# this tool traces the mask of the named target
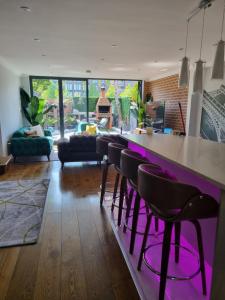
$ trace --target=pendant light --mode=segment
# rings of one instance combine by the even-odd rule
[[[223,34],[224,23],[225,9],[225,0],[224,1],[223,14],[221,28],[221,38],[219,42],[218,43],[215,56],[212,72],[212,79],[224,79],[224,47]]]
[[[182,60],[181,67],[180,75],[179,80],[179,88],[184,88],[188,87],[189,81],[189,59],[186,55],[187,51],[188,40],[189,26],[189,18],[187,21],[186,37],[185,54]]]
[[[202,29],[201,38],[200,53],[200,57],[198,61],[196,63],[196,68],[194,76],[194,86],[193,91],[196,92],[202,93],[203,91],[203,63],[204,63],[201,58],[202,56],[202,52],[203,38],[204,34],[205,16],[205,12],[206,8],[204,8],[203,13],[203,18]]]

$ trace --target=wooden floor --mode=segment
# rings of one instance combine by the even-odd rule
[[[134,285],[111,228],[104,210],[100,210],[97,191],[100,181],[100,168],[94,165],[70,164],[61,173],[59,161],[11,165],[7,174],[0,176],[0,180],[14,180],[18,179],[47,178],[51,179],[43,220],[42,227],[38,243],[33,245],[0,249],[0,299],[14,300],[27,299],[49,300],[92,299],[106,300],[115,299],[139,299]]]

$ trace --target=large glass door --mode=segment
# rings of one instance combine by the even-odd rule
[[[82,80],[69,79],[67,80],[62,80],[63,98],[64,123],[64,137],[67,138],[73,134],[82,132],[86,127],[88,120],[88,115],[87,92],[87,80]]]
[[[138,120],[141,123],[140,111],[141,97],[141,81],[132,80],[100,79],[89,79],[54,77],[54,78],[38,76],[31,76],[31,94],[45,100],[45,109],[52,107],[44,117],[41,124],[47,129],[51,130],[53,137],[55,141],[63,137],[68,138],[73,134],[81,133],[85,131],[88,122],[97,126],[97,132],[107,133],[114,132],[120,132],[121,128],[125,131],[129,132],[136,128]],[[100,103],[104,100],[110,108],[110,112],[106,113],[101,111],[107,106]],[[101,94],[101,102],[99,99],[102,89],[104,89],[104,98]],[[111,121],[110,125],[108,124],[111,117]],[[107,115],[110,114],[110,118]]]
[[[52,132],[53,138],[54,140],[58,140],[60,137],[60,111],[59,106],[60,108],[59,101],[59,82],[57,79],[39,78],[34,78],[36,79],[32,79],[32,88],[33,96],[35,96],[41,99],[45,100],[43,111],[44,112],[43,117],[41,121],[41,125],[46,129],[50,130]],[[50,111],[48,109],[51,107]]]

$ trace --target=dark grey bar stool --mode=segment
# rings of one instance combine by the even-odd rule
[[[96,140],[96,152],[102,156],[103,156],[103,167],[102,174],[101,187],[100,202],[100,206],[102,206],[105,194],[107,181],[108,173],[108,169],[111,164],[108,159],[108,144],[114,142],[118,139],[114,136],[98,136]]]
[[[120,167],[120,172],[122,176],[120,192],[119,212],[118,215],[118,227],[121,223],[123,202],[126,185],[126,181],[128,181],[131,188],[127,203],[127,207],[125,221],[125,227],[128,220],[130,213],[133,195],[134,190],[136,194],[134,205],[132,223],[131,233],[130,248],[130,253],[133,254],[137,230],[138,219],[140,207],[140,202],[141,198],[138,192],[137,185],[138,165],[145,163],[149,163],[149,161],[139,153],[126,149],[121,152]],[[151,164],[150,166],[154,169],[161,170],[161,168],[157,165]],[[158,222],[156,218],[156,225]],[[124,232],[127,230],[124,228]],[[157,231],[157,224],[156,229]]]
[[[121,151],[127,148],[126,147],[126,146],[122,144],[116,143],[109,143],[108,148],[108,159],[111,164],[113,164],[116,172],[116,177],[114,186],[113,199],[111,209],[113,211],[115,206],[117,206],[115,202],[116,202],[116,197],[118,189],[118,185],[119,185],[121,171],[120,170],[120,165]],[[126,197],[126,192],[125,195]],[[122,179],[123,181],[123,178]]]
[[[154,272],[160,276],[159,300],[163,300],[165,293],[169,257],[171,242],[171,236],[173,225],[179,223],[180,225],[182,221],[190,221],[194,226],[196,231],[198,244],[200,266],[199,271],[194,274],[191,278],[201,272],[203,294],[206,295],[206,284],[204,258],[201,229],[198,219],[205,219],[217,217],[218,212],[218,204],[216,200],[210,196],[202,193],[199,189],[193,186],[177,182],[164,178],[164,174],[152,169],[152,166],[147,164],[143,164],[138,167],[138,190],[140,195],[145,201],[154,216],[165,222],[165,228],[162,246],[161,269],[160,273]],[[148,234],[150,227],[152,215],[149,213],[146,226],[138,264],[138,269],[140,271],[144,254],[146,250],[146,246]],[[179,250],[176,255],[176,262],[179,262]],[[180,231],[177,235],[175,231],[175,235],[180,236]],[[155,271],[147,264],[153,272]]]

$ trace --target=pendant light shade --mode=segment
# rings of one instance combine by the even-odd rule
[[[201,59],[196,62],[196,67],[194,77],[194,86],[193,91],[196,92],[202,93],[203,91],[203,65],[204,63]]]
[[[188,86],[189,80],[189,59],[185,56],[182,60],[180,75],[179,80],[179,86],[180,88],[184,88]]]
[[[205,17],[205,11],[206,9],[204,8],[203,14],[203,18],[202,29],[201,36],[200,53],[200,57],[198,61],[196,63],[196,67],[195,71],[194,78],[193,92],[195,93],[197,92],[202,93],[203,91],[203,65],[204,63],[201,58],[202,56],[202,49],[204,33]]]
[[[213,65],[212,74],[212,79],[223,79],[224,77],[224,41],[222,40],[220,40],[217,46],[214,63]]]
[[[186,57],[188,41],[189,25],[189,19],[187,22],[186,37],[185,54],[185,55],[182,60],[180,73],[179,80],[179,88],[184,88],[188,87],[189,81],[189,60],[187,56]]]
[[[224,4],[222,21],[221,28],[221,38],[219,42],[218,43],[215,56],[212,72],[212,79],[224,79],[224,47],[223,34],[224,21],[225,9],[225,0],[224,0]]]

